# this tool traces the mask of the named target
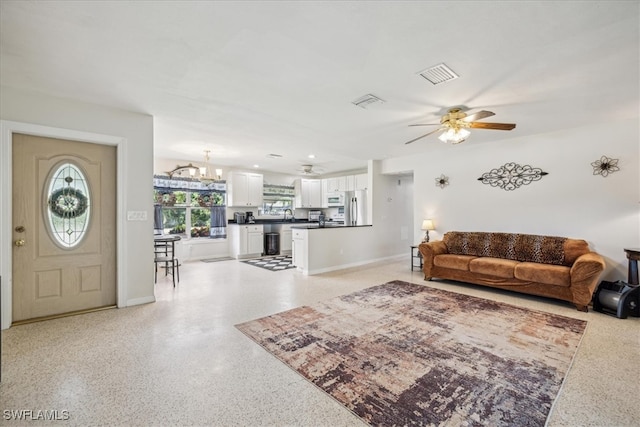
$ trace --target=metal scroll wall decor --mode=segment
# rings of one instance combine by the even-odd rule
[[[435,178],[435,185],[441,187],[439,188],[444,189],[445,186],[449,185],[449,178],[443,174],[440,175],[442,176]]]
[[[621,170],[617,165],[618,163],[618,159],[614,159],[606,157],[607,156],[603,156],[598,160],[590,164],[593,168],[593,175],[600,175],[606,178],[609,174]]]
[[[534,181],[537,181],[549,173],[543,171],[539,168],[534,168],[528,165],[521,165],[511,162],[492,170],[483,174],[478,180],[484,184],[488,184],[494,187],[498,187],[508,191],[515,190],[523,185],[527,185]]]

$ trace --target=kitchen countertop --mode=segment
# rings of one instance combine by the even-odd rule
[[[293,220],[287,219],[286,221],[283,219],[256,219],[253,224],[259,225],[261,224],[265,225],[272,224],[279,224],[306,225],[310,222],[306,219],[297,219]],[[228,224],[231,225],[239,225],[234,221],[229,219]],[[242,225],[246,225],[250,223],[239,224]]]
[[[295,219],[295,221],[279,219],[256,219],[254,223],[248,224],[250,223],[238,224],[233,220],[228,221],[228,225],[279,225],[290,224],[292,229],[314,229],[337,228],[367,227],[372,225],[357,225],[353,226],[335,223],[331,221],[325,222],[325,227],[320,227],[318,222],[310,222],[306,219]]]
[[[326,223],[324,227],[320,227],[316,222],[312,224],[308,224],[304,225],[305,224],[294,225],[290,228],[295,229],[339,229],[346,228],[367,227],[371,227],[371,225],[352,225],[332,224]]]

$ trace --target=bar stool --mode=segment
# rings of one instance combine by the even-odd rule
[[[165,269],[165,276],[172,274],[173,285],[175,287],[176,283],[176,278],[179,284],[179,262],[175,255],[175,241],[180,240],[180,236],[175,236],[167,237],[162,236],[154,238],[154,264],[155,268],[154,275],[154,283],[157,283],[157,279],[158,265]]]

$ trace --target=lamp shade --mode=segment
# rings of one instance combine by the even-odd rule
[[[421,229],[424,230],[435,230],[435,228],[432,220],[430,219],[427,219],[423,220]]]

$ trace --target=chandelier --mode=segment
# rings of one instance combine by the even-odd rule
[[[181,175],[183,171],[188,170],[189,176],[194,179],[198,179],[202,182],[208,183],[221,179],[222,169],[215,169],[215,177],[211,176],[211,170],[209,163],[210,158],[209,156],[210,150],[204,150],[204,161],[202,166],[195,166],[191,163],[184,165],[178,165],[172,170],[167,172],[170,179],[176,174]]]

